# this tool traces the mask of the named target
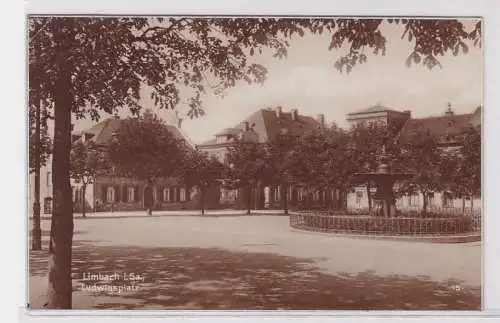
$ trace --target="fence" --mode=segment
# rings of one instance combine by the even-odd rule
[[[312,231],[374,235],[422,236],[427,235],[449,235],[470,233],[481,232],[481,216],[463,216],[439,218],[411,217],[394,217],[390,218],[369,216],[351,215],[331,215],[319,214],[315,212],[306,213],[290,214],[290,225],[294,228]]]

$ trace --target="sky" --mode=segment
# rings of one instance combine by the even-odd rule
[[[413,44],[400,38],[403,30],[401,25],[384,23],[381,28],[387,40],[385,56],[375,56],[367,52],[368,60],[366,64],[356,66],[350,74],[342,74],[334,68],[335,59],[346,53],[346,48],[328,51],[331,35],[325,34],[321,36],[307,34],[301,38],[291,39],[287,59],[277,59],[266,53],[251,58],[257,63],[263,64],[268,69],[268,78],[263,85],[240,83],[228,90],[223,98],[210,93],[203,95],[202,100],[207,115],[198,119],[183,118],[182,128],[194,143],[199,143],[211,139],[213,135],[222,129],[234,126],[259,109],[270,107],[282,106],[284,111],[297,108],[299,113],[314,116],[324,113],[326,122],[334,122],[341,126],[345,125],[346,114],[380,104],[396,110],[412,110],[412,116],[416,118],[443,114],[449,101],[455,113],[469,113],[482,103],[482,70],[483,50],[469,45],[469,54],[456,56],[450,55],[439,58],[443,68],[437,67],[431,70],[419,65],[405,66],[405,60],[411,52]],[[152,103],[145,99],[142,104],[156,112],[169,123],[174,122],[173,111],[158,110]],[[91,120],[79,120],[74,122],[76,131],[92,126]],[[180,106],[178,114],[183,117],[187,111],[185,107]],[[466,25],[474,25],[475,21],[468,21]],[[128,112],[122,111],[120,116],[126,116]]]

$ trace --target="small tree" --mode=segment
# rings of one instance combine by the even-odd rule
[[[357,164],[353,159],[354,146],[350,139],[349,133],[335,125],[328,128],[322,129],[307,133],[300,137],[297,143],[288,156],[289,170],[295,180],[311,190],[326,189],[332,189],[337,193],[332,203],[334,208],[342,208],[346,206],[346,201],[345,196],[351,184],[351,178],[353,173],[358,169]]]
[[[442,169],[443,181],[446,185],[447,189],[452,192],[455,196],[462,198],[462,211],[465,212],[465,200],[470,197],[471,203],[471,212],[473,207],[473,202],[474,196],[480,194],[481,188],[481,129],[470,126],[464,129],[463,133],[456,139],[460,140],[461,146],[454,150],[446,152],[443,157],[443,165]]]
[[[234,183],[234,187],[244,189],[245,193],[247,209],[247,214],[251,214],[251,192],[254,184],[260,180],[265,179],[270,172],[271,168],[268,162],[267,153],[265,147],[261,143],[241,140],[236,140],[233,146],[229,148],[226,160],[227,170],[225,178]]]
[[[138,117],[132,117],[122,120],[120,127],[111,140],[108,149],[110,162],[113,166],[117,175],[137,178],[141,180],[146,180],[170,176],[178,170],[182,162],[184,153],[183,144],[181,140],[175,137],[169,129],[166,123],[155,114],[150,111],[146,111]]]
[[[423,199],[423,214],[427,212],[429,197],[432,192],[439,190],[443,188],[443,175],[442,171],[443,160],[442,151],[438,146],[437,138],[428,131],[416,130],[408,135],[403,142],[399,142],[399,155],[395,156],[394,163],[399,170],[411,171],[415,174],[412,180],[402,182],[398,187],[398,194],[413,194],[417,192],[421,192]]]
[[[82,217],[86,218],[86,202],[85,198],[87,186],[90,184],[94,183],[96,175],[105,170],[107,166],[105,158],[105,154],[101,147],[98,147],[92,140],[85,143],[78,141],[73,147],[71,152],[70,167],[70,176],[76,183],[82,185],[81,195],[82,211]]]
[[[357,170],[354,172],[374,172],[379,167],[377,157],[379,156],[382,145],[387,145],[386,149],[393,151],[393,146],[389,144],[386,139],[393,131],[385,125],[374,122],[368,123],[359,123],[351,127],[349,131],[349,135],[351,142],[351,159]],[[373,183],[367,181],[366,186],[366,190],[368,201],[369,210],[372,209],[371,189]]]
[[[266,182],[280,185],[280,190],[282,193],[282,203],[284,214],[288,214],[288,202],[287,189],[292,180],[290,170],[291,164],[288,158],[296,142],[297,138],[292,135],[289,132],[279,134],[266,144],[266,148],[267,164],[270,170],[269,175],[270,175]]]
[[[220,162],[217,158],[213,156],[209,157],[207,153],[197,150],[193,150],[185,153],[185,159],[179,172],[180,176],[189,187],[198,187],[200,191],[200,204],[201,214],[205,215],[205,201],[206,189],[211,185],[217,184],[223,177],[225,172],[224,164]]]

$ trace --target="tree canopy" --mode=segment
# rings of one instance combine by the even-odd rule
[[[167,177],[174,174],[180,166],[183,161],[185,151],[184,147],[185,143],[171,132],[166,123],[155,114],[150,111],[146,111],[138,117],[131,117],[121,121],[118,131],[113,136],[108,146],[108,157],[116,175],[133,177],[143,179],[149,179],[161,177]]]
[[[38,96],[50,105],[54,100],[54,89],[61,60],[71,67],[71,107],[76,116],[98,119],[100,110],[113,114],[121,107],[128,107],[136,114],[140,108],[140,86],[147,86],[154,101],[159,107],[172,109],[181,103],[180,91],[187,87],[188,98],[182,101],[188,104],[190,117],[204,115],[200,95],[209,89],[219,93],[241,81],[263,83],[268,72],[264,66],[253,63],[249,57],[270,49],[276,58],[286,57],[290,38],[294,36],[302,36],[308,33],[331,33],[329,50],[347,48],[347,52],[331,58],[338,70],[350,72],[354,66],[368,61],[367,48],[375,54],[385,55],[387,40],[379,28],[385,19],[275,18],[212,18],[178,17],[167,18],[111,17],[94,18],[78,17],[34,17],[29,18],[29,40],[30,103]],[[406,64],[418,63],[430,68],[439,66],[439,57],[448,54],[467,53],[470,42],[475,46],[481,46],[481,20],[476,23],[474,30],[467,30],[462,21],[451,19],[386,19],[390,23],[404,24],[403,37],[414,45]]]

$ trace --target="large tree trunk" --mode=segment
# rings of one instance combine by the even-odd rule
[[[86,191],[87,185],[85,184],[82,185],[81,195],[82,213],[82,217],[85,218],[86,216],[86,200],[85,195],[86,197]]]
[[[54,111],[55,115],[54,130],[52,171],[53,191],[53,205],[48,262],[48,287],[47,294],[48,300],[46,307],[52,309],[70,309],[72,305],[72,287],[71,270],[73,226],[72,196],[69,173],[70,165],[71,133],[71,111],[72,101],[70,91],[70,74],[67,68],[60,66],[60,71],[55,85],[54,102]]]

